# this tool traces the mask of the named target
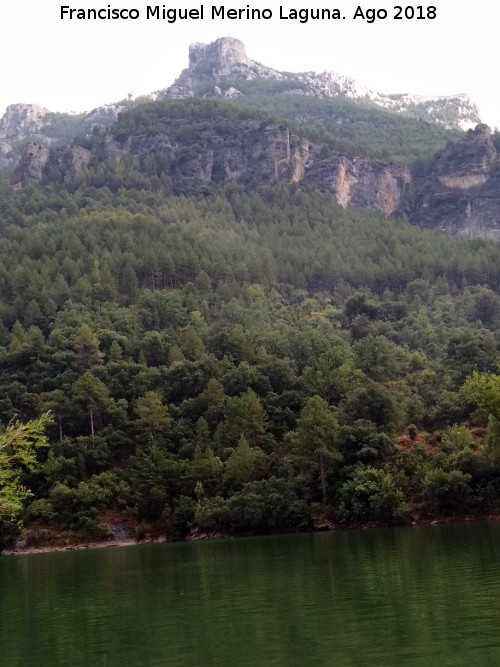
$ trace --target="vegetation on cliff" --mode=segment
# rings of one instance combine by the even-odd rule
[[[226,102],[244,108],[250,108],[271,113],[275,117],[286,118],[300,128],[299,132],[317,130],[316,138],[334,144],[337,150],[343,151],[348,155],[362,155],[404,163],[409,163],[426,158],[444,147],[448,141],[456,141],[463,137],[463,132],[413,118],[407,115],[382,109],[368,100],[353,100],[343,95],[322,99],[304,94],[298,86],[294,94],[282,94],[282,89],[289,83],[263,79],[254,79],[249,81],[224,82],[219,85],[223,92],[233,86],[244,94],[240,97],[236,97]],[[208,85],[198,91],[200,95],[209,94],[213,88]]]

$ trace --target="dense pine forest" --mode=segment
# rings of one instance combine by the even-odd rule
[[[93,159],[77,173],[53,169],[41,182],[12,193],[6,171],[0,186],[0,421],[5,425],[0,444],[0,538],[4,545],[21,536],[28,547],[107,538],[120,526],[138,539],[206,534],[251,534],[382,522],[397,523],[470,514],[483,517],[500,510],[500,380],[498,370],[500,335],[500,246],[488,240],[457,238],[421,229],[402,221],[334,205],[330,196],[310,187],[287,183],[209,184],[185,180],[180,168],[159,152],[140,157]],[[397,121],[399,128],[430,127],[422,146],[407,132],[400,142],[394,128],[382,133],[372,152],[398,158],[420,169],[452,135],[417,121]],[[112,131],[123,143],[132,130],[158,136],[191,102],[160,107],[168,123],[149,105],[124,113]],[[309,131],[314,139],[324,135],[328,151],[344,140],[356,151],[366,140],[359,128],[370,130],[369,109],[355,133],[334,138],[325,122]],[[233,118],[217,118],[217,103],[209,102],[210,115],[189,120],[175,131],[196,137],[202,123],[236,123],[251,111],[234,106]],[[16,454],[12,432],[22,435],[22,424],[37,447],[30,459]],[[280,99],[283,114],[296,122],[302,103]],[[100,140],[98,132],[76,143],[90,147]]]

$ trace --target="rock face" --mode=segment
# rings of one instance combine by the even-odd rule
[[[117,119],[119,114],[142,103],[153,101],[157,98],[153,95],[147,95],[132,99],[132,98],[115,103],[103,105],[83,114],[82,123],[83,128],[86,135],[90,135],[95,127],[101,130],[107,130]]]
[[[304,95],[325,98],[341,95],[354,99],[367,99],[384,108],[399,112],[405,112],[417,118],[440,124],[448,128],[468,129],[480,121],[477,108],[464,93],[450,96],[436,97],[428,97],[408,94],[386,95],[370,90],[349,77],[328,71],[318,74],[311,72],[296,73],[280,72],[252,60],[247,56],[244,44],[239,40],[228,37],[223,37],[208,45],[198,43],[190,45],[189,54],[189,67],[184,69],[172,86],[157,93],[158,99],[174,99],[195,96],[200,88],[212,83],[216,86],[224,81],[252,80],[257,78],[281,81],[289,84],[289,88],[283,93]],[[206,96],[221,96],[221,88],[218,95],[204,92]],[[231,97],[240,92],[233,87]]]
[[[91,155],[90,151],[79,146],[73,146],[51,151],[48,147],[30,142],[23,147],[20,160],[11,177],[11,186],[13,190],[17,190],[27,185],[39,183],[42,180],[45,169],[52,169],[56,168],[74,173],[80,170],[87,165],[90,159]]]
[[[165,130],[154,134],[143,129],[129,133],[122,142],[111,135],[103,135],[95,145],[92,154],[94,160],[138,158],[140,163],[159,158],[165,176],[188,191],[200,184],[235,182],[251,187],[279,181],[303,182],[330,194],[333,200],[342,207],[355,206],[388,216],[409,214],[411,221],[422,226],[459,235],[485,237],[500,241],[500,163],[487,126],[480,124],[462,141],[452,144],[437,154],[431,174],[421,185],[417,193],[413,192],[410,173],[407,167],[380,160],[329,153],[323,147],[295,134],[287,126],[245,116],[241,119],[218,117],[216,122],[199,122],[193,134],[181,113],[177,118],[169,114],[159,118]],[[29,143],[24,148],[11,182],[14,189],[40,182],[45,174],[54,170],[76,173],[89,163],[91,151],[78,146],[50,150],[45,146]],[[209,106],[204,112],[207,119],[211,111]],[[409,203],[413,198],[415,204],[410,211]]]
[[[236,182],[250,187],[280,181],[305,182],[331,194],[334,201],[343,207],[355,206],[387,215],[400,212],[410,183],[410,173],[406,167],[368,158],[351,158],[335,153],[325,156],[322,147],[292,133],[286,126],[249,119],[229,127],[223,123],[201,129],[196,134],[196,144],[175,139],[185,121],[169,119],[171,131],[160,134],[139,133],[130,135],[122,144],[110,135],[104,136],[94,149],[95,159],[100,160],[111,158],[119,160],[128,155],[137,156],[141,161],[149,155],[164,156],[170,165],[170,178],[183,179],[186,184]],[[76,146],[50,151],[45,147],[31,143],[24,148],[20,162],[13,175],[11,182],[13,189],[41,181],[46,170],[57,169],[74,173],[88,164],[91,155],[89,150]]]
[[[322,147],[290,132],[287,127],[271,123],[265,124],[250,120],[241,124],[232,132],[211,128],[197,134],[196,143],[188,147],[164,135],[152,138],[144,135],[131,136],[122,146],[109,136],[104,138],[97,150],[100,158],[115,157],[129,153],[143,158],[150,153],[167,153],[171,159],[172,172],[186,179],[208,183],[236,182],[249,186],[280,181],[304,182],[332,195],[333,200],[342,207],[355,206],[386,215],[401,213],[411,180],[409,169],[404,166],[367,158],[351,158],[335,153],[326,157],[322,156]]]
[[[39,183],[42,180],[43,170],[46,165],[49,158],[50,152],[47,147],[30,142],[23,147],[20,160],[11,178],[11,185],[14,190],[20,189],[26,185]]]
[[[223,37],[209,44],[195,43],[189,46],[189,67],[183,70],[172,86],[157,93],[159,100],[166,99],[176,99],[194,96],[197,88],[208,83],[216,84],[226,80],[251,80],[257,78],[285,80],[286,75],[258,63],[248,58],[244,44],[239,40],[228,37]]]
[[[79,171],[83,168],[87,166],[91,157],[91,151],[80,146],[71,146],[53,151],[47,163],[47,168],[59,168],[64,171],[68,171],[73,174]]]
[[[246,73],[255,64],[247,56],[244,44],[239,40],[227,37],[221,38],[208,45],[197,43],[190,45],[189,52],[189,57],[190,69],[196,69],[197,64],[203,67],[208,63],[212,63],[219,76],[229,76],[238,69]]]
[[[9,168],[19,158],[20,154],[19,150],[16,145],[20,142],[28,140],[35,141],[46,141],[42,134],[42,130],[45,124],[45,118],[49,111],[45,108],[32,104],[13,104],[8,106],[5,113],[0,119],[0,168]]]
[[[471,237],[486,237],[500,241],[500,164],[497,160],[497,152],[492,142],[489,127],[481,123],[474,130],[470,130],[465,140],[452,144],[436,155],[434,170],[421,189],[412,217],[414,221],[423,226],[449,232],[456,235],[465,235]]]
[[[45,117],[49,112],[49,110],[34,104],[13,104],[8,106],[4,115],[0,120],[0,139],[7,141],[17,141],[33,137],[40,133],[45,124]]]
[[[405,202],[411,183],[410,171],[404,166],[367,158],[356,158],[349,159],[343,156],[333,156],[325,160],[313,163],[306,175],[306,181],[314,184],[321,190],[330,192],[334,197],[335,201],[343,207],[352,206],[382,213],[386,216],[394,214],[402,214]]]

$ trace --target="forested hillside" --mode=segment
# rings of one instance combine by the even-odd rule
[[[270,113],[276,118],[287,119],[304,131],[315,131],[314,138],[333,144],[336,149],[348,153],[386,159],[404,163],[412,163],[416,160],[428,158],[445,146],[447,142],[459,140],[465,134],[457,129],[446,129],[440,125],[415,119],[407,115],[384,110],[368,100],[353,100],[341,95],[327,99],[320,99],[303,94],[282,94],[289,83],[262,79],[254,79],[249,81],[226,82],[219,84],[223,93],[234,85],[244,94],[240,97],[231,98],[230,103],[239,107],[256,109]],[[199,96],[209,95],[212,87],[208,85],[196,91]]]
[[[343,209],[314,188],[291,183],[202,184],[189,181],[157,152],[133,158],[95,157],[77,173],[54,169],[39,184],[12,193],[5,174],[0,199],[0,421],[29,422],[50,410],[53,420],[44,428],[49,442],[36,450],[36,462],[25,465],[6,444],[10,469],[2,492],[23,496],[19,505],[0,502],[3,542],[18,536],[22,518],[27,545],[108,537],[125,525],[138,539],[148,536],[184,537],[191,532],[235,534],[304,529],[330,521],[345,525],[375,521],[413,521],[428,517],[498,512],[500,392],[497,375],[500,315],[500,246],[487,240],[454,238],[353,209]],[[113,130],[116,140],[126,141],[131,128],[147,137],[161,131],[140,108],[121,118]],[[175,131],[196,135],[204,128],[186,119]]]

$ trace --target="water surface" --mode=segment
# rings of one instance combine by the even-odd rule
[[[214,541],[165,544],[0,558],[0,666],[13,666],[145,665],[186,666],[335,666],[446,665],[475,667],[500,665],[500,524],[472,524],[335,532]]]

